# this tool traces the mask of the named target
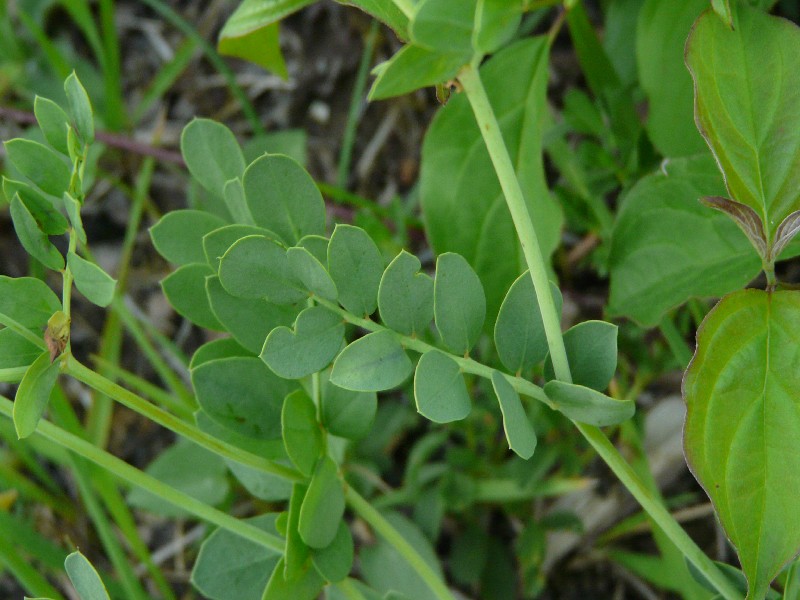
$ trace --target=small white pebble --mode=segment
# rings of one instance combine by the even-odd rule
[[[316,122],[324,125],[329,121],[331,109],[327,103],[319,100],[314,100],[309,107],[309,116]]]

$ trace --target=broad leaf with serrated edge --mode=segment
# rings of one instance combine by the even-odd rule
[[[725,178],[731,199],[749,206],[760,215],[770,242],[778,226],[789,214],[800,208],[800,132],[797,109],[800,98],[800,72],[794,67],[800,60],[800,28],[789,21],[768,15],[743,3],[732,5],[734,26],[731,30],[711,10],[704,13],[696,22],[686,46],[686,61],[695,83],[695,112],[698,126],[716,157]]]
[[[500,186],[468,100],[463,93],[453,97],[437,114],[426,135],[422,151],[421,178],[421,201],[429,241],[436,253],[456,252],[464,256],[477,272],[487,293],[487,317],[493,323],[506,290],[523,270],[525,263]],[[546,115],[546,94],[548,67],[548,42],[545,37],[525,39],[500,51],[481,68],[480,74],[497,117],[524,193],[530,214],[536,216],[534,222],[543,256],[549,257],[558,242],[562,219],[560,209],[549,194],[544,175],[541,145],[543,121]]]
[[[709,313],[698,332],[696,353],[684,377],[683,392],[688,407],[684,435],[686,458],[693,472],[710,497],[726,533],[736,548],[749,585],[748,598],[763,598],[773,577],[800,551],[800,520],[795,509],[800,490],[800,371],[798,367],[797,340],[800,336],[800,293],[793,291],[767,292],[750,288],[728,295]]]

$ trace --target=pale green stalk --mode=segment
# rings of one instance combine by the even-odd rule
[[[216,438],[156,406],[130,391],[114,383],[83,365],[70,354],[65,361],[64,372],[69,375],[175,433],[219,455],[255,469],[293,481],[301,481],[302,477],[294,470],[241,449]]]
[[[470,103],[499,180],[516,229],[531,276],[540,308],[556,377],[561,381],[572,382],[558,316],[551,293],[545,264],[521,188],[495,116],[476,66],[467,64],[459,74],[459,79]],[[580,423],[573,423],[653,520],[718,591],[728,600],[740,600],[743,596],[677,523],[658,498],[654,496],[599,428]]]
[[[438,574],[434,571],[407,540],[365,499],[356,492],[352,487],[348,486],[346,490],[346,501],[354,511],[377,531],[403,558],[425,582],[429,588],[439,600],[453,600],[453,596]]]
[[[128,464],[107,452],[45,420],[40,420],[34,435],[41,436],[101,467],[119,479],[144,490],[163,500],[192,514],[199,519],[228,531],[260,545],[280,553],[284,551],[284,540],[208,505],[168,485]],[[11,419],[13,410],[13,402],[0,395],[0,413]]]

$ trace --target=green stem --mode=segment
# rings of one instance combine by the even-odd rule
[[[70,354],[66,356],[65,373],[69,375],[175,433],[219,455],[255,469],[293,481],[302,481],[303,479],[296,471],[236,447],[207,434],[199,429],[175,416],[155,406],[146,400],[100,375],[83,365]]]
[[[558,316],[550,291],[546,268],[523,194],[499,126],[475,65],[466,65],[459,74],[459,79],[471,105],[507,202],[531,275],[542,315],[555,373],[559,380],[570,382],[571,378]],[[670,539],[719,591],[728,600],[740,600],[741,594],[692,540],[641,480],[600,429],[580,423],[572,422],[631,493]]]
[[[110,472],[118,479],[124,481],[133,486],[140,488],[210,524],[220,527],[253,542],[280,553],[284,551],[284,540],[212,507],[178,490],[139,470],[107,452],[45,420],[40,420],[34,435],[43,437]],[[0,396],[0,414],[12,418],[13,403],[4,396]]]
[[[33,596],[49,597],[55,600],[63,600],[63,596],[54,588],[48,582],[30,562],[21,556],[10,542],[6,535],[0,535],[0,565],[5,564],[16,580]]]
[[[682,369],[686,368],[692,358],[692,354],[683,337],[674,322],[673,317],[669,315],[665,315],[660,324],[659,328],[675,358]]]
[[[478,362],[473,359],[449,353],[419,339],[399,334],[370,319],[361,318],[349,312],[337,304],[323,298],[315,296],[314,300],[319,304],[340,315],[348,322],[371,332],[382,331],[388,331],[393,334],[404,348],[412,350],[421,354],[434,350],[447,354],[450,358],[458,364],[462,372],[469,373],[491,380],[492,374],[496,369]],[[556,411],[554,403],[547,397],[542,388],[523,378],[502,373],[516,391],[523,395],[542,402]]]
[[[572,380],[561,330],[560,320],[551,291],[546,267],[527,205],[512,162],[503,139],[502,133],[477,70],[472,64],[463,67],[458,76],[473,110],[480,130],[503,191],[518,236],[534,287],[556,376],[561,381],[568,382]]]
[[[596,427],[579,423],[574,423],[578,429],[656,524],[684,555],[727,600],[742,600],[742,595],[738,590],[705,553],[701,550],[676,521],[657,496],[652,493],[636,474],[633,469],[620,455],[618,451],[601,430]]]
[[[377,20],[373,20],[366,37],[361,59],[358,69],[349,107],[347,120],[342,140],[342,145],[338,164],[336,185],[341,188],[346,188],[349,176],[353,148],[362,104],[364,100],[364,92],[369,72],[369,68],[376,42],[379,29]]]
[[[62,306],[63,311],[67,317],[68,323],[71,318],[71,296],[73,277],[68,264],[64,269],[63,273]],[[69,230],[69,238],[68,253],[75,253],[77,246],[77,237],[72,229]]]
[[[346,499],[349,506],[389,543],[418,574],[437,598],[441,600],[453,600],[453,596],[437,573],[433,570],[414,548],[384,517],[381,513],[351,487],[346,486]]]

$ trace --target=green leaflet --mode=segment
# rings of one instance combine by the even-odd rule
[[[277,327],[268,335],[261,354],[262,360],[278,375],[287,379],[298,379],[324,369],[337,355],[343,344],[345,328],[341,317],[323,307],[313,305],[299,314],[292,330],[286,327]]]
[[[523,9],[522,0],[478,0],[475,15],[475,27],[472,33],[472,44],[476,51],[483,53],[492,53],[513,38],[521,22]]]
[[[298,530],[303,540],[310,548],[317,549],[325,548],[333,542],[344,514],[345,502],[343,483],[338,476],[336,463],[328,456],[324,456],[318,462],[302,504],[299,519]]]
[[[51,392],[54,387],[60,371],[60,360],[51,363],[49,352],[44,352],[33,362],[26,372],[17,390],[13,407],[13,419],[17,436],[21,439],[27,437],[33,433],[48,404]]]
[[[288,579],[296,577],[307,567],[307,559],[310,554],[310,549],[303,541],[298,531],[299,517],[303,500],[307,491],[307,485],[295,483],[292,487],[286,518],[285,534],[287,539],[283,575]]]
[[[337,436],[355,440],[364,437],[371,430],[377,410],[377,396],[375,392],[356,392],[339,387],[326,380],[322,386],[321,409],[322,424],[330,433]]]
[[[684,378],[683,391],[688,408],[684,437],[686,455],[693,472],[710,497],[726,533],[736,548],[749,585],[748,598],[762,598],[778,571],[800,550],[800,520],[794,507],[800,491],[800,422],[797,391],[800,387],[800,372],[797,368],[797,340],[800,335],[800,292],[770,292],[748,289],[728,295],[708,314],[698,333],[696,354]]]
[[[31,364],[42,353],[42,349],[32,343],[9,328],[0,329],[0,369],[5,369],[19,367],[25,367]]]
[[[419,272],[421,265],[419,259],[403,250],[396,256],[383,273],[378,293],[378,303],[381,319],[386,326],[397,332],[411,336],[418,335],[427,330],[434,315],[434,283],[430,276]]]
[[[221,55],[238,57],[252,62],[259,65],[268,70],[272,71],[285,80],[288,78],[288,73],[279,42],[279,23],[270,23],[239,35],[231,35],[231,31],[228,27],[236,13],[228,21],[220,34],[218,49]],[[248,0],[246,0],[238,7],[237,12],[243,9]],[[256,0],[256,2],[263,4],[263,0]]]
[[[287,454],[296,467],[303,475],[311,476],[318,459],[323,452],[323,441],[321,431],[316,419],[316,408],[312,400],[304,390],[297,390],[286,396],[284,401],[281,416],[282,437]]]
[[[73,252],[69,252],[67,258],[67,265],[73,275],[75,284],[79,291],[91,302],[102,307],[108,306],[114,297],[116,281],[97,265],[82,258]]]
[[[335,228],[328,245],[328,271],[334,282],[338,291],[339,302],[344,308],[358,316],[368,316],[374,312],[377,306],[377,297],[384,266],[383,258],[374,242],[364,230],[353,226],[339,224]]]
[[[503,425],[510,449],[524,459],[529,459],[533,454],[537,444],[537,438],[536,433],[525,411],[517,392],[500,372],[493,370],[491,380],[503,417]]]
[[[563,338],[572,377],[573,383],[599,391],[606,389],[616,370],[617,362],[617,326],[604,321],[591,320],[577,324],[564,333]],[[545,378],[552,381],[555,377],[549,355],[545,365]]]
[[[0,275],[0,322],[4,315],[36,333],[38,338],[53,313],[62,309],[61,302],[52,290],[41,280],[31,277],[12,278],[4,275]]]
[[[88,145],[94,143],[94,124],[92,107],[87,93],[74,71],[66,78],[64,85],[64,89],[68,102],[69,110],[75,129],[83,143]]]
[[[335,302],[338,296],[338,292],[335,284],[320,260],[304,247],[294,247],[287,250],[287,257],[291,271],[295,277],[299,280],[307,291],[322,298]],[[308,235],[304,240],[309,240]]]
[[[306,235],[324,233],[326,216],[323,199],[314,181],[301,165],[288,156],[277,154],[266,154],[252,162],[244,172],[243,183],[246,201],[251,214],[256,224],[273,231],[290,244],[295,244]]]
[[[189,366],[190,370],[206,362],[220,358],[241,357],[251,357],[254,355],[242,346],[232,337],[226,337],[217,339],[207,342],[198,348],[192,356]]]
[[[50,241],[48,236],[40,228],[34,217],[22,201],[18,193],[11,199],[10,211],[15,230],[20,241],[25,250],[34,258],[52,270],[60,270],[64,268],[64,259],[62,255]]]
[[[202,364],[192,371],[192,383],[200,406],[214,421],[239,434],[258,439],[277,439],[281,437],[281,412],[284,398],[299,387],[295,382],[282,379],[274,375],[264,363],[257,358],[244,357],[219,359]]]
[[[331,543],[325,548],[312,551],[312,560],[315,568],[326,581],[333,583],[343,580],[349,573],[353,565],[354,553],[354,545],[352,536],[346,522],[340,521],[336,535]]]
[[[152,242],[157,251],[168,261],[177,265],[184,265],[194,263],[206,263],[207,259],[204,250],[204,236],[227,225],[223,219],[205,211],[185,210],[169,211],[149,231]]]
[[[108,593],[100,577],[97,572],[91,564],[78,550],[67,556],[64,566],[68,576],[71,582],[80,596],[81,600],[110,600]]]
[[[649,137],[662,155],[674,158],[707,152],[707,148],[695,125],[693,109],[693,90],[691,78],[684,63],[684,47],[693,23],[700,13],[709,6],[708,0],[686,0],[666,3],[661,0],[646,0],[639,13],[636,40],[636,55],[640,80],[648,100],[648,114],[646,126]]]
[[[59,198],[69,187],[71,172],[64,158],[48,147],[35,141],[19,138],[3,142],[8,158],[19,171],[39,188],[46,193]]]
[[[724,215],[701,204],[698,198],[724,194],[724,186],[713,158],[707,155],[668,161],[662,170],[640,180],[625,196],[614,226],[609,262],[611,281],[608,311],[611,316],[627,316],[648,327],[656,326],[666,312],[693,297],[721,296],[747,284],[760,270],[760,262],[746,238],[735,224]],[[674,235],[684,231],[691,231],[693,235]]]
[[[776,229],[787,216],[800,208],[800,131],[798,127],[797,90],[800,86],[800,73],[792,66],[800,61],[800,29],[789,21],[770,16],[743,4],[734,4],[734,30],[729,29],[716,14],[707,11],[698,19],[687,42],[686,61],[694,80],[697,123],[723,171],[731,199],[749,206],[759,214],[766,230],[768,242],[772,242]]]
[[[469,61],[469,54],[462,52],[440,52],[409,44],[400,49],[392,58],[376,67],[372,72],[377,76],[367,98],[372,101],[402,95],[420,88],[431,86],[444,82],[455,77],[459,69]]]
[[[284,578],[284,558],[281,558],[273,571],[261,600],[316,600],[325,583],[315,569],[308,564],[304,570],[293,577]]]
[[[205,264],[188,264],[180,267],[161,281],[162,289],[170,304],[179,314],[202,327],[219,331],[225,330],[210,307],[209,299],[205,292],[206,288],[206,280],[213,275],[212,269]]]
[[[191,175],[209,192],[219,199],[224,198],[225,183],[230,180],[242,176],[245,170],[245,162],[240,148],[232,132],[223,124],[207,119],[194,118],[183,130],[181,137],[181,151]]]
[[[64,155],[68,155],[67,136],[67,130],[69,126],[69,117],[59,105],[51,100],[37,95],[34,100],[34,113],[40,128],[48,143],[56,150]]]
[[[219,279],[223,287],[234,296],[247,299],[264,298],[275,304],[293,304],[307,297],[307,293],[292,272],[285,249],[274,241],[266,237],[253,235],[243,238],[234,243],[220,260]]]
[[[553,401],[555,408],[573,420],[599,427],[618,424],[632,417],[635,411],[635,403],[631,400],[617,400],[593,389],[584,386],[558,381],[550,381],[544,385],[545,394]]]
[[[202,239],[202,245],[205,258],[203,262],[207,262],[215,271],[219,271],[219,264],[222,257],[229,248],[237,241],[245,237],[256,235],[266,237],[279,243],[283,243],[278,235],[266,229],[250,225],[233,224],[222,227],[205,234]]]
[[[437,259],[436,274],[434,282],[434,310],[436,325],[444,343],[455,354],[466,355],[475,344],[480,336],[486,312],[486,300],[480,279],[464,257],[454,253],[444,253]]]
[[[539,363],[547,356],[548,348],[542,318],[529,271],[526,271],[515,280],[502,303],[495,325],[494,334],[495,344],[501,361],[512,373],[519,373],[528,369]],[[564,301],[557,286],[551,283],[550,289],[559,315]]]
[[[524,269],[524,260],[501,189],[467,98],[460,94],[454,96],[437,114],[426,135],[423,147],[420,180],[421,201],[429,241],[436,253],[455,252],[465,257],[479,275],[487,296],[487,318],[493,323],[505,292]],[[544,258],[549,257],[558,242],[562,219],[560,209],[549,194],[544,177],[541,142],[546,106],[548,47],[546,37],[527,39],[503,49],[482,66],[480,73],[501,128],[525,196],[529,212],[537,217],[534,223]]]
[[[15,194],[19,194],[22,203],[32,215],[41,231],[49,235],[59,235],[65,233],[69,227],[69,223],[56,207],[57,203],[47,199],[31,186],[23,182],[9,179],[3,176],[2,181],[4,195],[10,204]]]
[[[422,48],[433,51],[445,53],[459,53],[469,57],[472,51],[472,45],[471,41],[475,14],[476,2],[461,0],[420,0],[415,7],[415,12],[409,28],[412,43]]]
[[[269,549],[222,529],[217,529],[203,541],[191,574],[191,582],[196,589],[211,600],[227,600],[232,597],[241,600],[260,600],[270,575],[280,557]],[[270,513],[245,520],[250,524],[277,535],[275,527],[276,513]]]
[[[347,346],[338,357],[334,363],[330,378],[333,384],[348,390],[369,392],[386,390],[400,385],[413,370],[413,365],[393,332],[384,330],[366,335]]]
[[[408,20],[404,13],[399,9],[395,3],[382,0],[338,0],[343,4],[357,7],[371,15],[392,29],[400,40],[408,40],[407,30],[408,26]]]
[[[469,394],[458,364],[444,353],[435,350],[424,353],[417,364],[414,382],[414,394],[418,412],[427,418],[438,423],[446,423],[464,419],[469,414],[471,407]]]
[[[274,305],[262,298],[252,299],[242,299],[231,295],[222,287],[218,277],[206,277],[205,286],[206,292],[213,314],[230,334],[243,346],[254,354],[259,354],[269,333],[277,326],[290,326],[294,321],[301,307],[293,305],[285,306]]]

